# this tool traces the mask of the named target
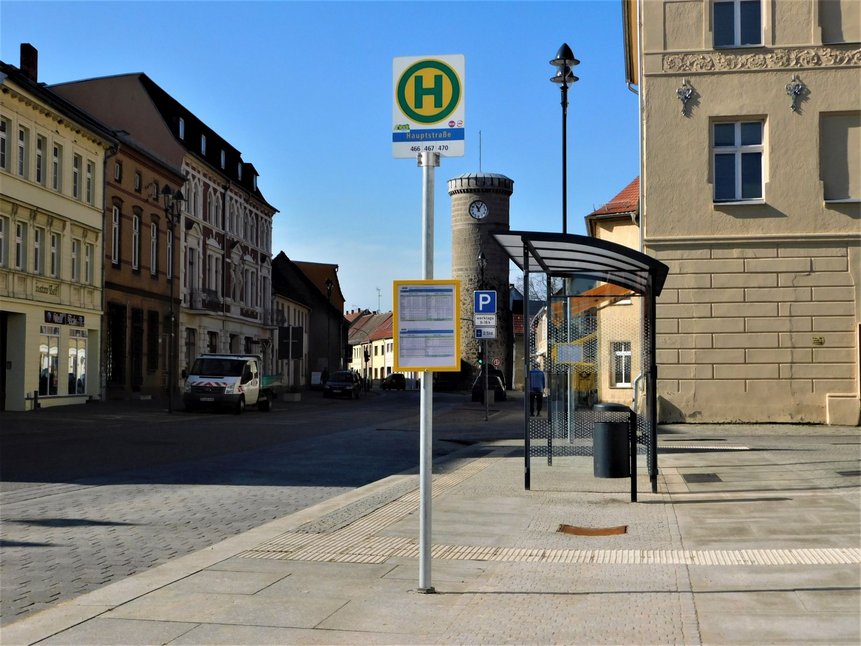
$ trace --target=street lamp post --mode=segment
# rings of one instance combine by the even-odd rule
[[[169,323],[170,329],[167,359],[168,363],[168,412],[173,413],[173,405],[175,370],[175,338],[176,322],[174,308],[174,274],[175,240],[175,227],[181,217],[181,205],[185,198],[178,188],[174,193],[169,185],[165,184],[160,193],[162,198],[166,221],[170,237],[170,256],[168,264],[169,298]]]
[[[331,342],[330,333],[331,311],[331,297],[334,284],[331,279],[327,278],[325,282],[329,307],[327,311],[327,345],[326,366],[327,372],[330,372],[329,367],[331,354],[330,353],[330,340]]]
[[[558,68],[557,73],[549,80],[560,85],[562,113],[562,233],[567,235],[567,127],[568,87],[578,80],[570,68],[579,64],[567,42],[562,44],[556,55],[549,63]]]
[[[484,363],[481,368],[484,372],[484,392],[485,414],[485,421],[489,420],[489,404],[488,400],[489,382],[489,368],[487,364],[488,359],[487,350],[487,340],[482,338],[481,342],[482,348],[481,352],[483,357]],[[480,251],[477,261],[480,269],[480,289],[484,291],[485,285],[485,271],[487,264],[487,259],[483,251]]]

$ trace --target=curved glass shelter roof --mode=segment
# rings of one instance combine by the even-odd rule
[[[653,295],[657,297],[661,293],[669,268],[656,259],[623,245],[587,236],[544,232],[510,231],[492,235],[520,269],[530,272],[542,272],[548,275],[560,277],[576,275],[595,279],[620,286],[640,294],[646,294],[651,286]]]

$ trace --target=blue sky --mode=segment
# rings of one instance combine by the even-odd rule
[[[583,233],[583,216],[612,198],[638,174],[637,99],[625,86],[622,41],[621,0],[579,0],[564,2],[286,2],[49,2],[0,0],[0,59],[18,66],[20,42],[29,42],[39,50],[39,80],[48,84],[142,71],[228,140],[260,173],[259,186],[267,200],[279,210],[274,223],[273,254],[283,251],[294,260],[336,263],[348,308],[390,309],[392,280],[421,278],[421,170],[413,160],[393,158],[391,148],[392,58],[463,53],[466,64],[466,155],[443,159],[436,173],[435,216],[435,278],[450,277],[450,200],[446,189],[449,178],[479,170],[479,134],[481,130],[481,171],[505,174],[514,180],[510,222],[513,229],[561,232],[561,113],[559,88],[548,80],[556,70],[548,62],[566,41],[582,63],[574,70],[580,79],[568,94],[568,232]]]

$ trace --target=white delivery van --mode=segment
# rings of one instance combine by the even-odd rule
[[[193,410],[199,408],[227,408],[239,414],[248,406],[256,405],[260,411],[270,411],[272,394],[269,388],[264,387],[261,356],[256,355],[234,354],[203,354],[195,360],[191,369],[185,376],[183,400],[186,410]]]

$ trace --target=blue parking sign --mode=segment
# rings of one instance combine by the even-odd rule
[[[497,314],[496,300],[497,292],[494,290],[476,290],[474,293],[474,313],[479,314]]]

